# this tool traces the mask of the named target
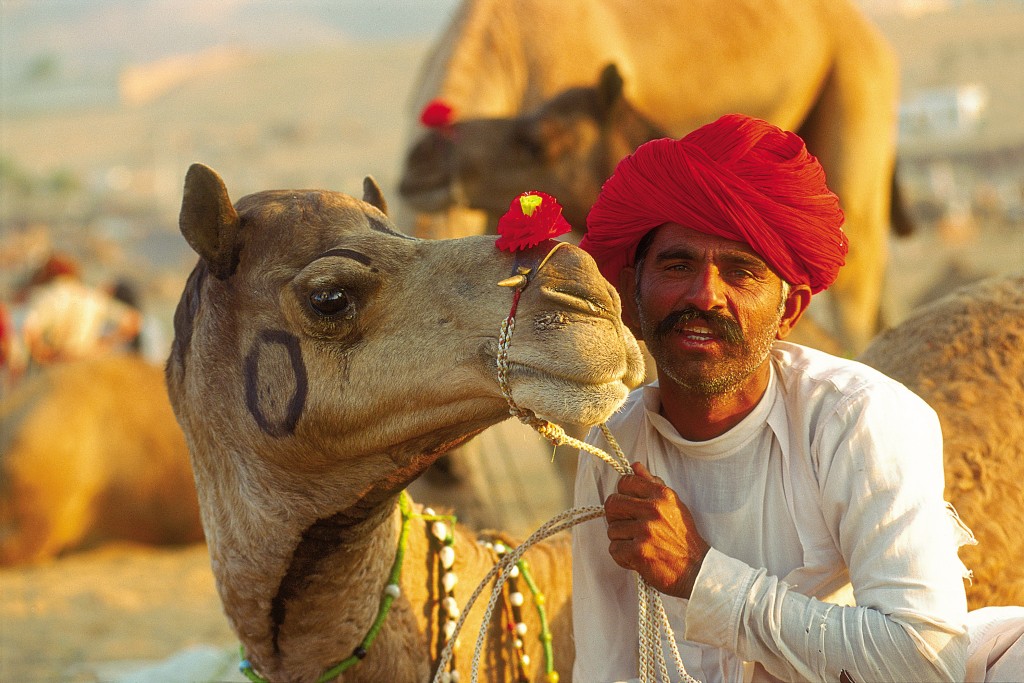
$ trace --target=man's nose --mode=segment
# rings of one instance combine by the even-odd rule
[[[687,295],[688,303],[700,310],[714,310],[726,307],[725,290],[725,284],[718,268],[712,265],[707,265],[696,272],[690,283]]]

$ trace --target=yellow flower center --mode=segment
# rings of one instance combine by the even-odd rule
[[[536,195],[524,195],[519,198],[522,211],[525,216],[532,216],[535,211],[543,202],[543,197]]]

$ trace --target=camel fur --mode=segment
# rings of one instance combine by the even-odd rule
[[[202,529],[187,449],[169,402],[162,368],[133,355],[113,355],[102,358],[49,366],[20,384],[0,405],[0,563],[5,566],[43,560],[112,540],[152,544],[183,544],[203,541]]]
[[[167,378],[172,404],[188,441],[213,571],[226,615],[257,671],[271,681],[310,681],[351,654],[373,623],[396,551],[399,529],[398,494],[441,454],[509,415],[496,376],[497,337],[513,301],[513,290],[496,284],[527,267],[531,277],[518,302],[517,325],[509,352],[511,394],[516,403],[550,419],[594,423],[605,419],[643,378],[643,361],[636,342],[620,321],[618,296],[586,254],[568,243],[550,253],[552,241],[515,254],[499,251],[489,235],[437,241],[411,238],[395,230],[376,184],[367,178],[363,201],[327,191],[269,191],[243,197],[233,207],[221,177],[198,163],[187,173],[180,222],[183,235],[200,257],[179,302]],[[440,649],[438,576],[427,523],[413,519],[400,592],[367,656],[342,675],[344,681],[428,681]],[[570,550],[565,536],[529,550],[525,556],[547,601],[559,673],[568,681],[572,664]],[[456,540],[455,599],[461,606],[494,563],[490,552],[460,527]],[[512,681],[516,675],[499,618],[487,627],[491,647],[481,666],[483,681]],[[535,610],[524,607],[531,678],[542,679],[544,662]],[[483,608],[471,611],[455,658],[465,677]]]
[[[466,159],[458,123],[476,119],[511,118],[526,114],[567,89],[589,85],[605,65],[615,62],[626,83],[626,97],[644,117],[671,137],[679,137],[729,112],[746,113],[799,133],[822,164],[846,214],[851,247],[847,265],[832,289],[836,319],[833,332],[851,352],[863,349],[876,331],[887,257],[898,100],[898,65],[890,46],[851,0],[816,0],[809,2],[746,0],[724,3],[707,0],[633,2],[629,0],[523,1],[466,0],[424,64],[412,100],[414,117],[431,99],[440,99],[453,108],[455,126],[419,132],[412,140],[403,172],[402,194],[409,207],[421,214],[477,205],[498,216],[518,192],[537,188],[543,177],[506,179],[519,189],[495,193],[479,201],[494,185],[493,177],[516,174],[517,154],[533,155],[540,166],[564,162],[563,154],[574,164],[578,191],[595,192],[587,149],[602,131],[584,125],[563,131],[556,120],[543,134],[570,146],[547,148],[524,127],[522,144],[511,146],[491,139],[505,163],[481,168],[459,166]],[[604,176],[629,149],[624,146],[597,167]],[[455,236],[465,229],[451,221],[434,235]],[[483,230],[479,221],[469,230]],[[577,214],[576,228],[584,229]]]
[[[961,557],[975,576],[967,589],[969,607],[1024,604],[1024,543],[1020,531],[1024,526],[1021,467],[1024,458],[1024,274],[992,278],[961,289],[919,309],[898,326],[879,335],[859,359],[910,387],[936,410],[943,428],[946,496],[975,535],[979,544],[962,548]]]

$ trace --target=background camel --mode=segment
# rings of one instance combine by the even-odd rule
[[[161,368],[133,355],[113,355],[104,358],[50,366],[22,384],[0,406],[0,565],[41,560],[108,541],[127,541],[151,544],[186,544],[203,540],[195,491],[185,443],[170,406]]]
[[[964,288],[918,310],[897,327],[886,331],[877,337],[859,359],[905,384],[928,402],[937,412],[943,428],[947,500],[953,503],[978,540],[978,545],[962,547],[961,556],[974,574],[974,583],[966,588],[971,608],[987,605],[1024,605],[1024,541],[1019,530],[1024,528],[1021,469],[1024,456],[1024,274],[990,279]]]
[[[567,88],[590,84],[603,66],[615,62],[625,79],[627,99],[660,129],[676,138],[728,112],[743,112],[800,133],[822,163],[846,213],[851,245],[847,266],[832,290],[834,334],[852,351],[861,351],[876,330],[887,253],[897,105],[897,64],[887,43],[852,2],[831,0],[804,2],[744,0],[724,4],[710,0],[634,2],[627,0],[580,0],[573,2],[471,0],[463,4],[424,65],[412,101],[416,116],[428,101],[439,97],[453,108],[455,120],[509,117],[531,110]],[[413,142],[403,178],[403,196],[414,210],[431,213],[463,204],[480,178],[457,169],[424,174],[418,159],[429,148],[446,149],[452,142],[445,129],[422,133]],[[439,230],[420,227],[420,235],[449,236],[457,227]],[[509,202],[516,193],[492,199],[496,203]]]
[[[438,241],[412,239],[393,229],[376,185],[367,179],[364,203],[337,193],[314,191],[261,192],[231,203],[221,178],[208,168],[195,164],[187,175],[181,213],[181,232],[200,256],[175,314],[175,339],[167,370],[171,401],[189,444],[211,561],[224,609],[256,669],[271,680],[309,681],[351,655],[375,619],[399,542],[398,494],[443,452],[509,415],[496,378],[497,336],[514,297],[511,289],[496,284],[523,267],[533,271],[519,301],[516,332],[509,352],[511,395],[516,402],[552,418],[596,422],[608,416],[642,378],[643,364],[636,342],[620,322],[618,298],[586,253],[564,244],[538,269],[554,242],[514,255],[498,251],[491,236]],[[411,524],[398,596],[365,658],[345,674],[350,681],[426,681],[441,643],[439,553],[432,551],[427,523],[417,518]],[[573,656],[568,606],[571,590],[566,537],[526,553],[537,583],[546,594],[559,672],[568,677]],[[460,530],[454,545],[455,601],[462,606],[493,562],[490,552]],[[486,681],[512,680],[515,674],[507,646],[492,649],[483,663]],[[539,639],[526,637],[530,678],[542,678],[544,663]],[[532,633],[540,633],[536,615],[529,608],[522,614]],[[466,622],[467,635],[479,632],[481,609]],[[504,619],[490,624],[490,637],[501,639]],[[463,645],[457,660],[468,665],[468,645]]]

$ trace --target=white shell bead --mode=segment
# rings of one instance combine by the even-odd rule
[[[524,597],[522,593],[517,591],[518,592],[513,592],[510,596],[510,601],[513,606],[519,607],[523,605],[524,601]]]
[[[455,551],[453,547],[448,545],[445,545],[440,549],[439,554],[443,568],[449,569],[453,566],[455,558]]]
[[[456,621],[447,621],[444,626],[444,630],[446,639],[451,639],[455,633],[456,625]]]
[[[435,521],[432,525],[432,534],[439,540],[444,541],[448,536],[448,525],[442,521]]]
[[[446,592],[450,592],[458,582],[458,577],[452,572],[446,572],[442,577],[442,585]]]
[[[395,584],[386,584],[384,591],[385,594],[397,599],[401,594],[401,589],[399,585]]]
[[[518,565],[513,565],[509,572],[509,576],[513,578],[518,578],[520,575],[520,570]]]
[[[460,611],[454,597],[448,596],[442,600],[442,606],[446,611],[450,618],[457,620],[460,615]]]
[[[522,636],[526,634],[528,630],[527,624],[520,622],[516,624],[515,630],[518,635]]]
[[[458,672],[454,670],[450,672],[451,678],[451,683],[459,683],[460,677]]]
[[[521,658],[521,661],[524,667],[529,667],[531,661],[529,655],[524,653]]]

